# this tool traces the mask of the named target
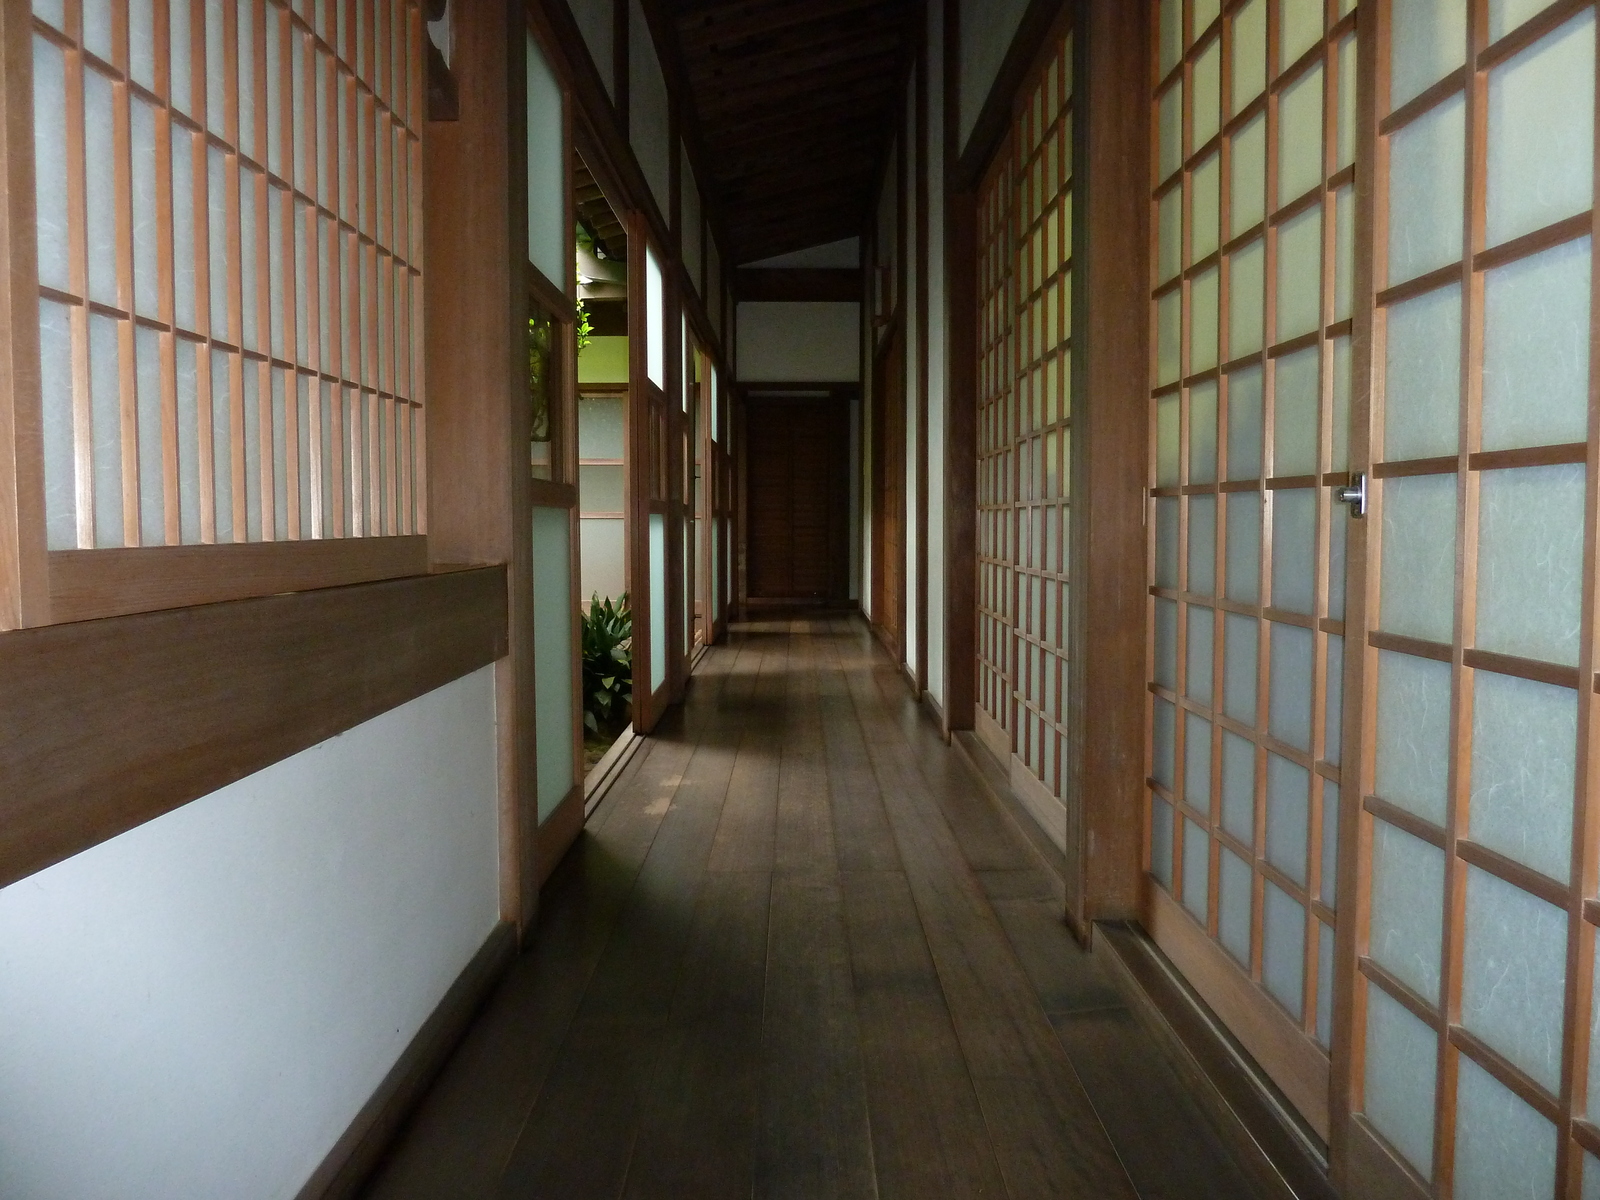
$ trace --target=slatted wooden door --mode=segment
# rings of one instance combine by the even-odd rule
[[[745,405],[745,463],[748,533],[747,589],[750,599],[832,603],[844,602],[848,588],[848,411],[836,396],[786,396],[748,394]]]

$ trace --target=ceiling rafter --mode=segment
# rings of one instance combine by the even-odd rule
[[[673,25],[706,160],[702,191],[715,194],[726,217],[729,263],[746,262],[859,233],[880,175],[887,131],[894,126],[919,5],[912,0],[656,0],[657,9]]]

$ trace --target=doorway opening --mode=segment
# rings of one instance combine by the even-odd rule
[[[630,380],[628,231],[580,154],[575,152],[573,164],[577,290],[579,313],[577,411],[580,596],[582,634],[585,773],[592,771],[630,729],[633,692],[631,578],[633,523],[629,517],[628,392]]]

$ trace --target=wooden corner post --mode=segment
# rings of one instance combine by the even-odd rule
[[[1141,863],[1146,605],[1144,495],[1147,438],[1148,252],[1148,85],[1150,5],[1119,0],[1079,0],[1076,26],[1076,187],[1081,192],[1072,236],[1081,267],[1074,272],[1075,343],[1073,392],[1080,402],[1073,474],[1078,525],[1073,541],[1076,606],[1072,644],[1082,648],[1074,663],[1073,716],[1082,747],[1076,783],[1083,816],[1079,902],[1069,914],[1084,930],[1093,920],[1136,916]]]
[[[525,172],[517,169],[523,155],[525,16],[520,2],[483,0],[454,8],[454,62],[459,92],[459,120],[429,123],[424,145],[424,236],[429,274],[425,298],[428,425],[429,548],[434,563],[507,562],[509,654],[496,664],[497,721],[500,741],[502,915],[528,933],[537,909],[536,841],[537,823],[534,692],[530,444],[531,412],[527,397],[526,222],[522,219]]]

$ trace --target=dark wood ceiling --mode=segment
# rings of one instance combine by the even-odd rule
[[[917,5],[906,0],[665,0],[674,17],[712,180],[701,182],[719,198],[733,245],[726,249],[734,262],[743,263],[859,234],[892,130]]]
[[[576,208],[579,219],[588,225],[592,234],[601,240],[609,258],[619,261],[626,261],[628,248],[626,231],[582,157],[577,151],[573,151],[573,177]]]

